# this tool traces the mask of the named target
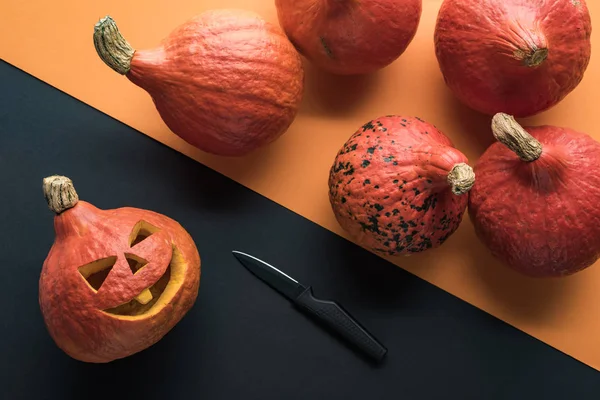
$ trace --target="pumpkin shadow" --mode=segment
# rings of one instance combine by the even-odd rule
[[[555,315],[556,309],[576,288],[573,281],[568,278],[551,279],[545,278],[531,278],[514,271],[492,256],[488,249],[477,238],[473,229],[470,229],[468,234],[470,238],[468,248],[464,250],[470,259],[470,267],[474,270],[487,293],[496,302],[500,303],[514,315],[520,319],[539,322],[541,323]],[[472,224],[467,219],[467,223]]]
[[[273,163],[272,158],[276,156],[280,151],[279,147],[281,146],[280,140],[283,140],[282,136],[286,135],[291,128],[291,125],[287,131],[282,134],[279,138],[243,156],[237,157],[226,157],[208,154],[203,154],[201,164],[216,171],[222,175],[232,177],[238,181],[250,176],[256,176],[266,172],[268,168],[272,168]]]
[[[166,200],[172,203],[181,203],[197,208],[204,208],[212,210],[234,210],[243,208],[244,204],[236,194],[239,190],[234,185],[241,185],[234,180],[250,175],[259,175],[263,169],[267,167],[270,155],[276,150],[268,146],[244,157],[232,158],[203,155],[202,161],[198,161],[167,146],[157,143],[155,146],[146,146],[144,152],[133,151],[127,144],[116,147],[111,154],[111,162],[118,164],[120,169],[133,171],[139,176],[138,180],[139,184],[127,190],[137,192],[148,192],[148,182],[157,189],[169,193]],[[137,204],[141,207],[148,207],[153,208],[162,207],[159,197],[138,195],[137,198],[143,197],[148,204]],[[160,160],[160,162],[152,162],[148,160]],[[219,170],[207,165],[216,166]],[[152,138],[143,138],[148,140]]]
[[[77,399],[81,398],[92,399],[99,399],[114,398],[117,393],[119,398],[154,398],[156,394],[155,385],[147,385],[139,384],[140,380],[151,382],[155,382],[166,379],[169,375],[164,362],[165,357],[159,355],[157,359],[140,362],[137,354],[128,358],[104,364],[91,364],[75,361],[76,366],[69,369],[69,377],[64,379],[70,383],[66,389],[64,399]],[[135,376],[143,377],[143,379],[135,378]]]
[[[374,90],[379,79],[379,71],[370,74],[354,75],[336,75],[320,69],[303,57],[303,65],[305,73],[305,89],[300,109],[300,113],[308,115],[316,115],[341,116],[352,115],[362,103]]]
[[[446,88],[443,92],[445,93],[445,103],[447,111],[460,127],[461,131],[458,133],[461,137],[460,142],[464,141],[465,145],[457,143],[458,147],[470,148],[472,153],[469,157],[475,157],[481,154],[492,144],[496,141],[491,130],[491,120],[492,116],[485,115],[470,108],[465,105],[458,100],[451,91]]]
[[[444,243],[436,248],[413,254],[392,256],[378,254],[356,243],[345,234],[340,241],[335,260],[329,260],[328,267],[337,275],[329,279],[343,282],[344,290],[353,293],[360,293],[360,304],[369,308],[394,312],[401,310],[412,310],[424,286],[431,284],[416,274],[421,271],[434,272],[438,268],[444,268],[445,264],[438,261],[442,259],[455,259],[468,250],[469,245],[465,238],[465,225],[467,222],[466,210],[461,225]],[[331,223],[338,224],[332,214]],[[328,242],[323,245],[331,246]],[[332,213],[330,207],[327,212]]]
[[[440,247],[405,257],[393,257],[379,256],[349,240],[342,241],[337,255],[338,259],[329,266],[335,276],[329,279],[341,282],[341,295],[350,297],[350,293],[360,293],[358,303],[363,307],[396,313],[413,309],[419,307],[418,303],[427,282],[412,272],[427,269],[445,268],[439,259],[459,260],[479,282],[493,301],[500,304],[520,319],[535,320],[541,322],[555,315],[556,309],[575,288],[568,279],[537,279],[525,277],[511,270],[492,257],[476,236],[466,213],[460,227]]]
[[[64,368],[66,376],[64,381],[70,383],[65,389],[65,399],[97,399],[118,398],[144,399],[169,398],[173,395],[169,385],[157,385],[156,382],[168,382],[175,384],[183,379],[192,379],[196,378],[193,371],[188,371],[181,359],[190,354],[183,339],[186,334],[178,331],[185,329],[177,325],[166,336],[157,343],[142,351],[125,358],[112,361],[108,363],[87,363],[71,360],[69,368]],[[179,323],[185,325],[185,320]]]
[[[430,261],[436,258],[436,254],[434,250],[408,256],[381,256],[344,237],[339,243],[339,249],[335,252],[336,258],[328,263],[329,273],[333,275],[329,279],[337,282],[335,288],[341,296],[357,302],[359,307],[396,314],[402,310],[409,310],[414,308],[416,298],[420,297],[419,293],[426,282],[421,278],[410,272],[410,269],[427,268],[434,263]],[[331,247],[331,242],[326,244]]]

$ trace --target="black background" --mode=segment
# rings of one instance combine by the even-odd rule
[[[600,373],[368,252],[275,203],[5,63],[0,63],[0,229],[0,283],[0,322],[0,399],[81,399],[86,398],[185,399],[593,399],[600,397]],[[41,180],[52,173],[70,176],[81,198],[103,208],[130,206],[154,210],[178,220],[194,237],[203,261],[199,300],[185,318],[158,344],[131,357],[108,364],[85,364],[69,358],[54,345],[45,329],[38,305],[38,280],[41,266],[53,241],[53,216],[42,197]],[[313,285],[316,296],[338,301],[390,349],[385,363],[373,366],[291,306],[286,300],[244,269],[230,253],[234,249],[247,252],[279,267],[303,283]]]

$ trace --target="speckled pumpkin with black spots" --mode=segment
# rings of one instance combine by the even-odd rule
[[[468,198],[466,194],[474,184],[475,176],[466,156],[456,149],[450,139],[433,125],[416,117],[386,116],[368,122],[356,131],[340,149],[330,170],[329,181],[329,198],[335,216],[339,224],[358,244],[382,255],[409,255],[440,246],[455,232],[461,222],[467,206]]]

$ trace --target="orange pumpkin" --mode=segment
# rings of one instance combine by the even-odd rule
[[[433,37],[437,61],[447,87],[461,103],[481,113],[492,115],[500,112],[523,118],[538,114],[557,105],[581,83],[590,61],[592,25],[589,10],[584,0],[443,0],[439,9]]]
[[[389,65],[404,53],[414,38],[420,22],[422,11],[422,0],[371,0],[367,1],[349,0],[275,0],[275,4],[279,23],[298,51],[319,68],[330,73],[342,75],[352,75],[372,73]]]
[[[114,20],[108,16],[99,20],[94,29],[94,44],[99,56],[104,63],[150,94],[161,117],[170,130],[190,144],[206,152],[222,156],[243,156],[274,141],[287,131],[298,113],[304,90],[304,74],[300,56],[280,27],[265,20],[255,12],[239,9],[218,9],[206,11],[186,21],[177,27],[155,48],[134,50],[120,33]]]
[[[150,211],[131,207],[103,210],[79,199],[70,179],[62,176],[50,176],[43,180],[44,194],[50,209],[56,213],[54,220],[55,240],[43,265],[39,283],[39,301],[45,323],[54,342],[71,357],[86,362],[107,362],[134,354],[156,343],[185,316],[196,301],[200,279],[200,256],[192,238],[181,225],[166,216]]]
[[[460,227],[468,202],[468,194],[475,181],[475,175],[465,155],[457,149],[449,138],[432,124],[417,117],[394,115],[386,115],[369,121],[352,134],[338,151],[329,172],[329,199],[336,220],[352,239],[362,246],[381,255],[397,256],[415,254],[441,246]]]

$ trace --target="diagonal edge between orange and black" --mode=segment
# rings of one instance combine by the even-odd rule
[[[0,271],[6,301],[1,314],[8,328],[0,332],[4,367],[0,389],[8,398],[17,393],[26,398],[48,395],[59,398],[87,393],[92,386],[96,395],[107,396],[117,391],[115,376],[143,376],[146,381],[165,382],[153,388],[141,385],[118,389],[142,396],[165,392],[174,397],[201,395],[207,398],[238,398],[254,393],[262,398],[379,398],[393,394],[411,398],[459,397],[464,398],[594,398],[600,390],[600,374],[592,368],[380,258],[232,180],[130,128],[129,127],[3,62],[0,66],[0,80],[5,89],[0,96],[0,162],[3,172],[0,185],[6,192],[0,214],[3,224],[0,241],[9,244],[3,251],[3,267]],[[39,316],[36,288],[40,265],[52,241],[52,223],[44,204],[31,199],[39,199],[38,179],[51,173],[69,174],[85,196],[104,208],[130,205],[159,211],[179,220],[194,238],[204,262],[204,282],[195,306],[179,325],[159,343],[142,353],[98,369],[95,365],[77,363],[62,354],[52,343]],[[313,286],[315,293],[339,302],[390,349],[384,365],[373,366],[301,314],[239,266],[231,255],[233,249],[243,250],[281,268],[304,284]]]

